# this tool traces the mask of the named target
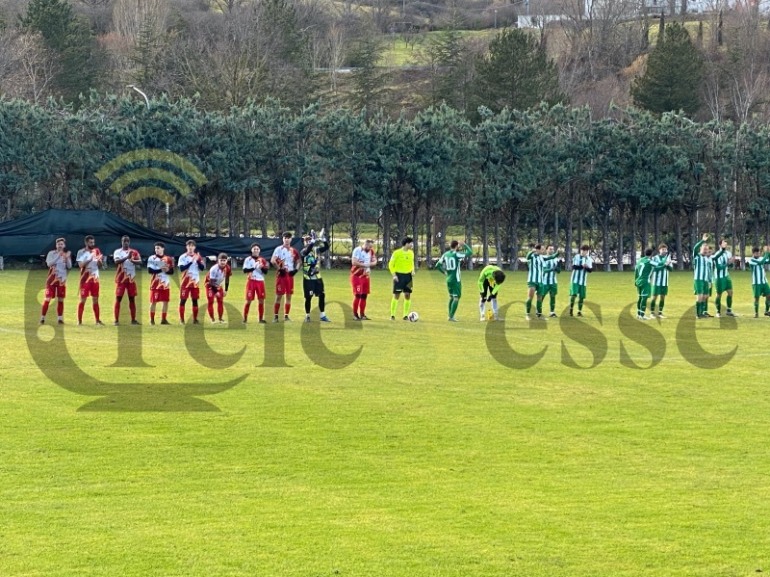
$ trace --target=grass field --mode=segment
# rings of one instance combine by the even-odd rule
[[[37,326],[42,272],[0,272],[1,407],[0,412],[0,576],[435,576],[742,576],[770,570],[770,402],[766,383],[768,318],[752,319],[748,274],[735,274],[737,322],[690,321],[691,275],[674,273],[666,320],[639,324],[623,308],[636,302],[631,273],[593,274],[587,299],[596,305],[585,317],[528,324],[523,318],[524,274],[515,273],[502,288],[505,322],[479,323],[473,273],[467,273],[458,324],[446,323],[443,277],[425,270],[416,276],[414,303],[421,322],[387,321],[389,278],[381,273],[375,276],[368,323],[341,322],[350,292],[345,272],[326,274],[331,325],[302,324],[298,300],[293,323],[151,327],[146,323],[146,286],[141,293],[142,327],[94,327],[89,305],[86,326],[74,327],[75,298],[67,299],[65,327]],[[102,315],[111,320],[111,273],[103,284]],[[242,278],[236,279],[230,293],[233,317],[242,304]],[[562,273],[559,313],[566,304],[567,277]],[[527,356],[547,347],[538,363]]]

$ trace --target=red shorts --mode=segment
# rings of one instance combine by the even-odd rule
[[[200,291],[199,287],[188,286],[180,289],[180,299],[185,300],[188,298],[190,298],[197,301],[200,297]]]
[[[246,301],[253,301],[255,297],[260,300],[264,300],[266,295],[265,289],[265,285],[264,281],[256,280],[251,278],[247,280],[246,291]]]
[[[276,286],[275,288],[276,296],[289,295],[293,295],[294,289],[294,277],[288,274],[282,276],[280,275],[276,276]]]
[[[98,281],[90,280],[80,286],[80,294],[81,298],[85,298],[89,297],[98,298],[99,294],[100,285]]]
[[[170,288],[159,288],[157,289],[151,289],[150,294],[150,303],[169,302],[170,298]]]
[[[219,288],[215,289],[211,287],[207,287],[207,298],[210,302],[215,299],[220,300],[224,298],[225,294],[224,287],[220,286]]]
[[[351,275],[351,282],[354,294],[357,295],[368,295],[370,292],[370,277],[363,275]]]
[[[116,297],[122,297],[126,292],[130,298],[137,297],[137,287],[136,282],[131,281],[127,282],[120,283],[116,285],[115,293]]]
[[[62,284],[58,284],[50,285],[47,284],[45,288],[45,299],[60,298],[65,298],[66,294],[66,285]]]

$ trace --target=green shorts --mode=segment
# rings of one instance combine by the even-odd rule
[[[732,278],[728,277],[722,278],[717,278],[715,282],[717,294],[728,291],[733,290]]]
[[[699,295],[706,295],[710,294],[710,284],[708,281],[696,280],[694,282],[694,294]]]
[[[652,288],[652,295],[655,296],[667,296],[668,292],[668,286],[661,286],[653,285]]]
[[[544,284],[544,291],[543,296],[548,295],[556,296],[558,293],[558,284]]]
[[[767,283],[763,284],[757,285],[752,285],[753,293],[755,299],[762,297],[760,296],[770,297],[770,285]]]
[[[639,296],[643,296],[646,297],[650,296],[651,292],[651,286],[649,283],[645,283],[641,285],[636,286],[637,290]]]
[[[462,288],[461,283],[454,281],[447,281],[447,286],[448,294],[451,296],[461,297],[462,293]]]
[[[582,299],[585,299],[586,295],[586,285],[582,285],[575,283],[571,283],[570,296],[577,296]]]

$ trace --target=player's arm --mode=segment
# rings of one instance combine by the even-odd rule
[[[288,273],[292,276],[296,275],[303,266],[303,261],[300,257],[299,252],[292,248],[292,256],[294,263],[294,269]]]
[[[463,250],[464,258],[470,259],[471,258],[473,254],[472,249],[467,243],[463,243]]]
[[[395,262],[397,255],[398,250],[397,250],[392,253],[388,264],[388,268],[390,272],[391,275],[395,277],[396,276],[395,267]]]
[[[130,253],[131,257],[131,262],[135,264],[141,264],[142,261],[141,256],[139,252],[132,249]]]
[[[77,261],[80,269],[83,269],[93,260],[91,252],[83,250],[78,254]]]
[[[593,262],[591,258],[587,256],[587,259],[582,268],[587,272],[585,273],[589,273],[593,272]]]
[[[229,289],[230,278],[232,273],[230,266],[226,267],[225,278],[225,293],[227,293]]]
[[[693,258],[697,257],[699,253],[700,249],[700,248],[706,240],[705,237],[704,239],[698,242],[693,246],[692,255]]]
[[[435,265],[436,270],[437,270],[443,274],[446,275],[446,270],[444,266],[444,255],[442,255],[438,260]]]
[[[196,252],[197,258],[196,260],[200,269],[203,270],[206,268],[206,264],[205,260],[201,254],[197,253]]]
[[[541,257],[545,261],[549,261],[555,259],[559,256],[558,250],[554,250],[556,251],[551,255],[547,255]]]
[[[185,257],[185,255],[181,255],[178,261],[178,267],[181,272],[186,272],[190,267],[192,263],[192,261],[184,263],[183,265],[183,260]]]
[[[484,285],[486,279],[487,281],[487,276],[485,272],[485,270],[482,270],[478,278],[478,290],[480,294],[483,294],[484,290]]]
[[[318,254],[323,253],[328,251],[330,247],[330,243],[327,240],[323,239],[319,239],[321,240],[316,240],[315,245],[317,248]]]
[[[160,268],[162,265],[162,261],[159,263],[155,261],[159,260],[151,257],[148,261],[147,266],[148,273],[154,276],[162,272],[162,268]]]
[[[125,256],[119,257],[117,256],[120,251],[120,249],[114,253],[113,256],[113,260],[116,265],[122,264],[122,263],[130,259],[131,253],[129,252]]]
[[[581,261],[581,257],[578,256],[573,259],[573,264],[572,268],[574,269],[581,270],[584,268],[582,263]]]
[[[250,274],[257,268],[257,262],[251,257],[247,257],[244,261],[242,270],[244,274]]]

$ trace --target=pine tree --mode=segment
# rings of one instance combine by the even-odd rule
[[[682,110],[690,116],[699,110],[701,103],[700,90],[703,74],[703,60],[701,54],[693,44],[686,29],[677,22],[665,28],[664,38],[659,38],[657,46],[649,55],[645,74],[634,81],[631,92],[635,105],[657,113]]]

